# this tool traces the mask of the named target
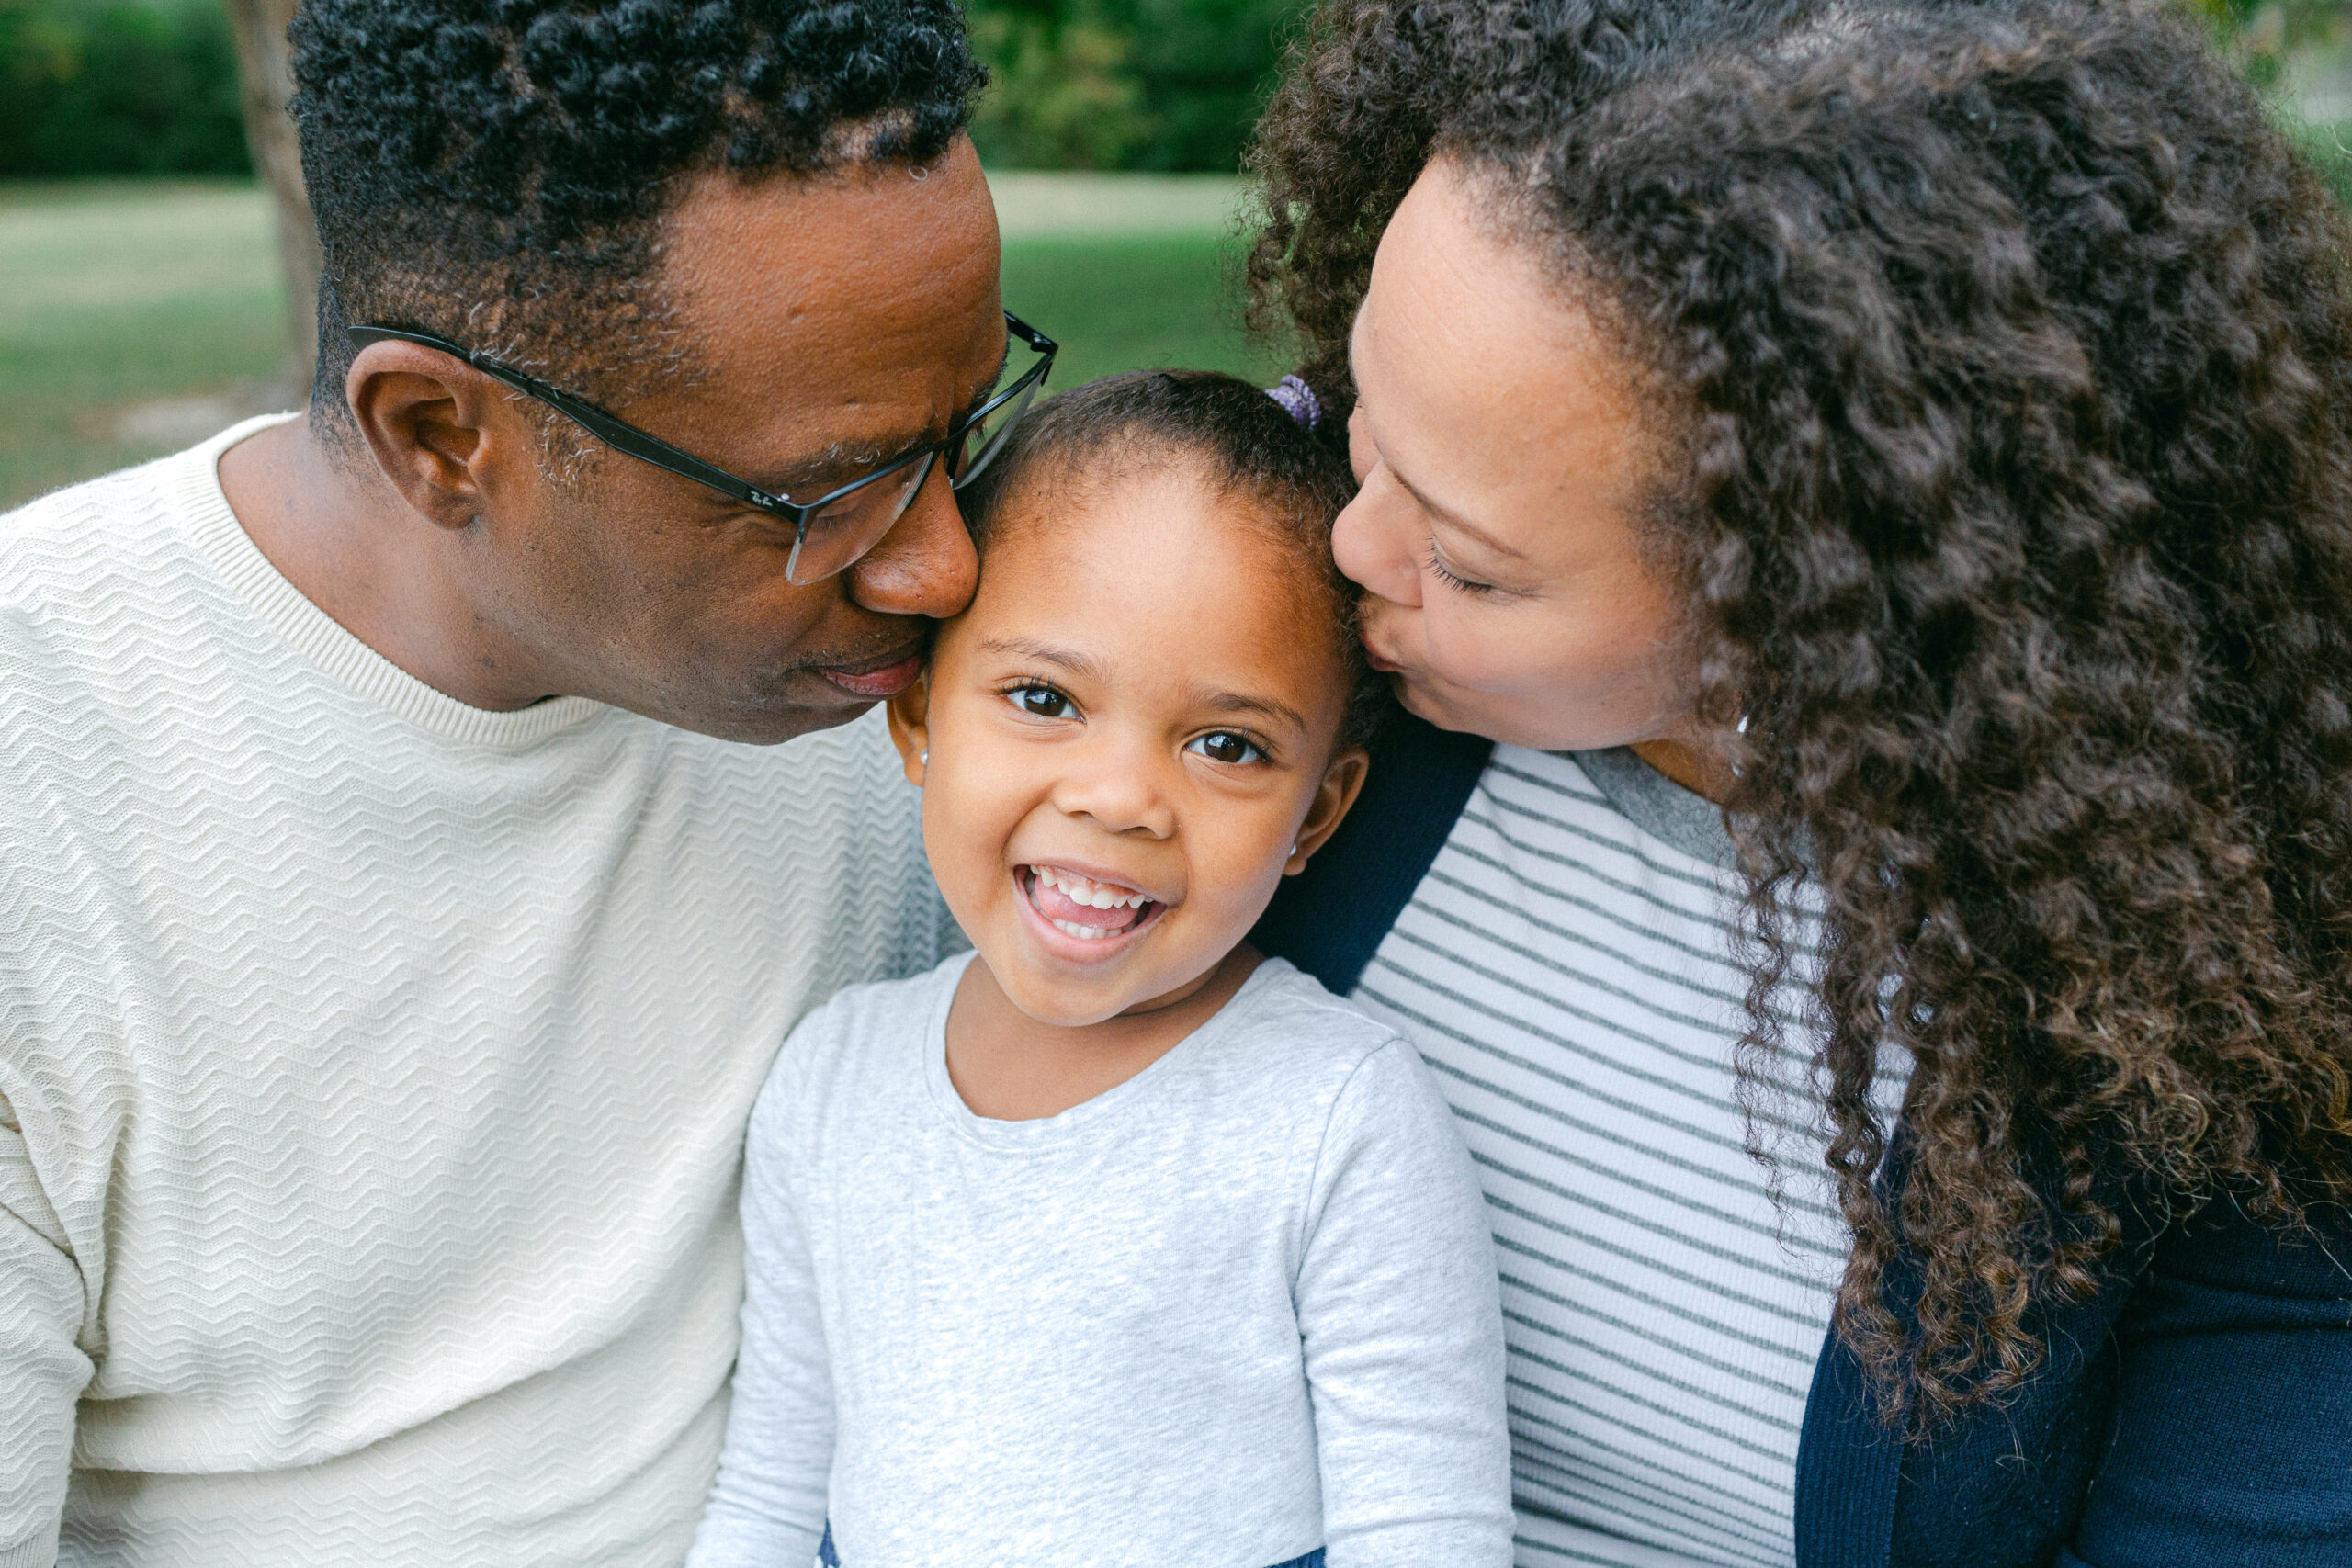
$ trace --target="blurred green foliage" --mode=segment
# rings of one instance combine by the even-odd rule
[[[2255,85],[2270,91],[2284,85],[2291,62],[2297,55],[2340,47],[2352,25],[2343,0],[2183,0],[2186,5],[2211,20],[2225,47],[2239,56]]]
[[[224,174],[248,171],[232,36],[220,0],[0,0],[0,175],[73,175],[96,174]]]
[[[2222,48],[2236,59],[2249,81],[2276,105],[2281,120],[2341,201],[2352,207],[2352,5],[2346,0],[2177,0],[2210,21]]]
[[[995,76],[973,131],[984,160],[1001,166],[1232,172],[1237,168],[1250,130],[1272,88],[1281,55],[1306,8],[1306,0],[967,0],[975,44]]]
[[[976,46],[996,76],[973,130],[985,160],[999,167],[1228,171],[1237,168],[1250,130],[1310,0],[967,0]],[[220,0],[0,0],[0,175],[230,173],[246,169],[231,38]],[[2352,49],[2352,6],[2346,0],[2177,0],[2206,15],[2257,85],[2286,96],[2300,62]],[[2350,199],[2352,180],[2333,126],[2317,128],[2307,142]]]

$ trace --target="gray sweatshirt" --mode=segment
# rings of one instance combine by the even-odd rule
[[[992,1567],[1266,1568],[1326,1545],[1329,1568],[1508,1568],[1512,1524],[1496,1266],[1483,1200],[1448,1111],[1414,1049],[1279,960],[1267,961],[1216,1017],[1130,1081],[1051,1119],[1001,1122],[971,1113],[946,1076],[944,1022],[967,953],[916,979],[848,990],[802,1022],[786,1044],[752,1119],[742,1200],[748,1252],[742,1344],[724,1455],[688,1568],[808,1564],[829,1517],[843,1568]]]

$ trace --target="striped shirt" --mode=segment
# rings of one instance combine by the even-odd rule
[[[1731,847],[1718,811],[1623,751],[1556,755],[1499,746],[1447,841],[1351,996],[1416,1042],[1453,1106],[1484,1184],[1502,1269],[1521,1568],[1581,1563],[1645,1568],[1792,1563],[1794,1464],[1804,1404],[1847,1251],[1804,1107],[1805,1064],[1815,1039],[1793,996],[1782,1009],[1790,1050],[1770,1064],[1758,1127],[1781,1167],[1784,1197],[1776,1210],[1765,1168],[1750,1156],[1733,1056],[1744,1024],[1745,973],[1733,962]],[[1808,965],[1818,926],[1807,919],[1792,959]]]

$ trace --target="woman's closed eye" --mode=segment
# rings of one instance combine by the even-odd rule
[[[1218,730],[1197,737],[1186,744],[1186,750],[1211,761],[1230,765],[1242,765],[1267,761],[1265,750],[1246,736],[1231,731]]]
[[[1074,717],[1077,712],[1074,703],[1056,687],[1043,682],[1026,682],[1006,689],[1004,694],[1016,709],[1025,716],[1049,720]]]
[[[1493,584],[1465,578],[1456,573],[1446,563],[1432,539],[1424,552],[1424,564],[1427,570],[1449,589],[1473,596],[1491,593],[1496,590]]]

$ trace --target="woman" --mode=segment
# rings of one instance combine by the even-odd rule
[[[1347,434],[1363,487],[1334,541],[1364,592],[1362,635],[1410,710],[1346,832],[1270,915],[1261,939],[1412,1033],[1448,1087],[1486,1180],[1506,1283],[1523,1563],[2152,1564],[2352,1562],[2352,294],[2344,221],[2200,34],[2132,6],[1614,5],[1606,0],[1339,0],[1268,113],[1258,158],[1273,221],[1252,259],[1261,299],[1304,334],[1308,382]]]

